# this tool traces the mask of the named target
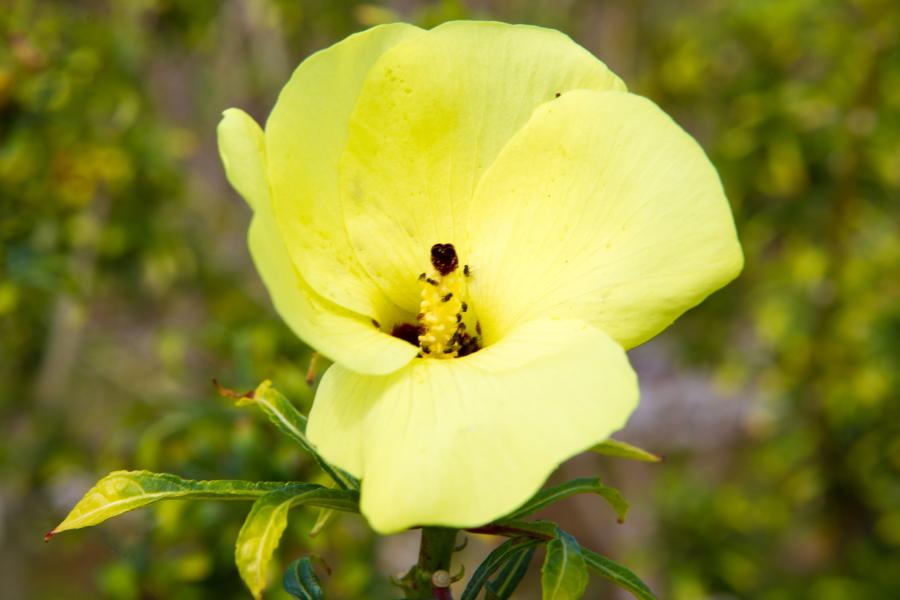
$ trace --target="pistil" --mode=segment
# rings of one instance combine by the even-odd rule
[[[422,355],[434,358],[452,358],[470,353],[478,348],[477,342],[467,331],[466,319],[468,306],[464,299],[466,274],[459,267],[458,257],[452,244],[435,244],[431,249],[431,257],[432,269],[419,275],[421,301],[419,314],[417,316],[419,336],[418,340]]]

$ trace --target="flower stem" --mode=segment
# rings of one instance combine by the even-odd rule
[[[452,600],[449,584],[449,570],[457,533],[456,529],[436,527],[422,527],[418,562],[402,579],[407,599],[432,600]],[[447,579],[448,585],[435,585],[440,579]],[[436,578],[434,573],[444,571]]]

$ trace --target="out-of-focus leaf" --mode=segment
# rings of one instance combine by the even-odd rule
[[[47,535],[47,539],[62,531],[95,525],[115,516],[162,500],[186,498],[193,499],[223,499],[246,500],[256,499],[268,492],[284,487],[286,483],[272,482],[250,482],[237,480],[199,481],[183,479],[175,475],[145,471],[114,471],[102,479],[86,493],[60,524]]]
[[[310,537],[315,537],[333,520],[336,515],[335,509],[325,508],[320,509],[315,523],[309,533]]]
[[[579,478],[541,491],[519,509],[508,516],[512,519],[521,518],[571,496],[584,493],[594,493],[603,497],[614,509],[620,522],[624,522],[629,506],[618,490],[600,483],[599,478]]]
[[[557,526],[554,522],[544,520],[526,521],[509,518],[504,518],[482,527],[470,530],[479,533],[486,533],[494,535],[502,535],[513,538],[524,536],[539,538],[546,542],[555,538]]]
[[[593,551],[582,548],[581,552],[588,568],[596,573],[630,592],[640,600],[657,600],[653,593],[635,574],[625,567]]]
[[[622,441],[612,439],[608,439],[591,448],[590,451],[598,454],[645,462],[660,462],[663,458],[640,448]]]
[[[237,401],[238,406],[254,405],[261,409],[276,427],[296,442],[314,458],[322,470],[326,472],[337,485],[346,489],[359,489],[359,482],[353,477],[342,470],[331,465],[320,456],[308,439],[305,434],[307,418],[295,408],[293,404],[283,395],[274,388],[269,381],[264,381],[251,393],[241,396]]]
[[[267,569],[287,524],[288,511],[295,506],[304,505],[315,506],[353,512],[358,511],[358,493],[351,490],[338,490],[310,484],[294,484],[289,487],[273,491],[259,498],[253,505],[239,533],[235,549],[235,561],[241,576],[245,583],[256,598],[260,598],[267,582]]]
[[[575,600],[582,597],[588,581],[588,571],[580,546],[573,536],[562,530],[557,530],[557,537],[548,543],[545,560],[542,569],[541,583],[543,600]]]
[[[502,543],[489,554],[473,573],[462,595],[460,600],[475,600],[493,573],[518,555],[518,553],[544,543],[544,540],[532,538],[513,538]]]
[[[285,571],[283,579],[283,587],[292,596],[301,600],[324,600],[325,596],[320,581],[313,568],[313,561],[315,560],[321,563],[330,574],[330,571],[322,559],[318,557],[305,556],[292,562]]]
[[[510,557],[502,569],[493,580],[487,583],[486,598],[490,600],[508,600],[512,595],[527,572],[537,546],[533,545],[528,547],[517,550],[515,554]]]

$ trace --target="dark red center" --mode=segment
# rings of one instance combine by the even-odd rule
[[[406,341],[415,346],[419,346],[419,341],[418,337],[420,333],[418,326],[410,323],[401,323],[393,326],[391,333],[392,336]]]

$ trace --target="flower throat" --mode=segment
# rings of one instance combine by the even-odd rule
[[[453,244],[434,244],[431,249],[431,261],[432,269],[419,275],[420,295],[420,306],[416,324],[397,324],[391,334],[420,347],[420,357],[443,358],[452,358],[464,356],[480,349],[480,324],[475,323],[476,334],[472,335],[467,330],[468,305],[465,300],[466,280],[471,274],[467,264],[460,270],[458,257]]]

